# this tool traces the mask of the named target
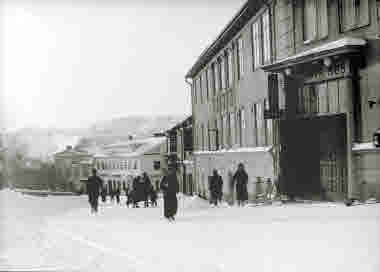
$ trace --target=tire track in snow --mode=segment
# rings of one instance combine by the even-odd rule
[[[146,270],[150,270],[153,268],[149,263],[145,262],[140,258],[123,249],[118,249],[106,246],[102,244],[84,237],[80,235],[75,234],[62,229],[55,229],[54,232],[77,243],[79,243],[86,246],[99,251],[104,254],[119,258],[123,258],[120,264],[124,266],[128,266],[132,269],[138,271],[143,271],[139,268],[143,268]],[[79,266],[80,267],[72,270],[82,270],[81,267],[91,265],[91,263]]]

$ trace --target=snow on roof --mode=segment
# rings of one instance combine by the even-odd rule
[[[151,137],[149,138],[137,139],[129,141],[116,143],[114,144],[107,145],[104,147],[105,149],[119,147],[127,147],[136,144],[153,144],[160,143],[164,141],[166,141],[166,137]]]
[[[308,56],[338,49],[343,47],[350,46],[365,46],[367,42],[364,39],[351,37],[344,37],[344,38],[331,42],[327,43],[323,45],[319,46],[313,48],[292,56],[282,59],[275,63],[267,65],[266,67],[270,67],[279,64],[298,59],[304,57]]]
[[[109,152],[101,153],[97,154],[95,157],[99,158],[112,157],[134,157],[142,155],[148,152],[162,144],[166,142],[166,137],[151,137],[149,138],[141,139],[129,141],[127,142],[109,145],[105,148],[109,150]],[[123,149],[127,148],[131,147],[129,152]]]
[[[197,151],[193,153],[199,155],[206,154],[217,154],[230,153],[235,152],[233,153],[245,152],[249,152],[247,153],[254,152],[269,152],[272,148],[272,146],[266,146],[262,147],[245,147],[241,148],[229,149],[228,150],[224,149],[216,151]]]

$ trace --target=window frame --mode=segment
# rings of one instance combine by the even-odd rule
[[[244,69],[244,41],[243,36],[239,36],[236,40],[236,45],[237,55],[236,53],[237,59],[237,78],[238,80],[242,80],[244,77],[245,72]]]
[[[346,26],[344,21],[345,17],[343,3],[347,3],[347,0],[338,0],[339,27],[340,33],[343,33],[355,30],[364,27],[368,26],[371,24],[371,20],[370,1],[368,0],[359,0],[362,1],[366,1],[367,3],[367,10],[365,11],[359,12],[359,15],[355,12],[351,12],[356,14],[355,15],[355,23],[350,26]],[[364,13],[368,16],[366,22],[361,22],[361,18],[360,18],[362,13]],[[378,1],[376,1],[377,7],[377,9],[379,9],[379,5]],[[380,16],[379,14],[376,16]]]
[[[229,89],[233,88],[234,77],[233,70],[233,52],[230,48],[226,50],[227,69],[227,89]]]
[[[303,43],[306,44],[313,43],[311,42],[322,40],[328,38],[329,34],[329,18],[328,14],[329,10],[328,5],[328,0],[304,0],[303,3],[302,10],[302,14],[303,36]],[[308,31],[307,27],[306,18],[310,16],[306,16],[306,11],[307,5],[306,1],[312,1],[314,4],[315,21],[314,22],[315,33],[312,37],[308,38],[308,36],[307,31]],[[325,1],[325,11],[324,11],[326,16],[325,21],[322,17],[321,19],[321,14],[323,14],[321,10],[323,2],[320,1]],[[324,21],[326,24],[326,29],[323,29],[322,24]],[[326,31],[326,33],[323,32]]]

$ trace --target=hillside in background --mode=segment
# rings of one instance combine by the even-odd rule
[[[172,127],[187,117],[184,115],[180,115],[176,116],[172,115],[164,115],[162,116],[131,116],[123,118],[119,118],[95,123],[90,130],[91,134],[96,135],[115,135],[119,136],[124,135],[134,135],[138,137],[146,137],[150,136],[154,133],[162,132]]]
[[[21,149],[24,156],[44,160],[49,160],[54,153],[64,150],[67,145],[69,145],[94,153],[98,152],[102,146],[119,142],[127,141],[131,135],[134,138],[142,138],[151,136],[154,133],[162,132],[172,127],[187,117],[185,115],[179,116],[174,116],[169,115],[165,116],[132,116],[97,122],[89,128],[65,129],[26,128],[6,134],[6,145],[10,147],[10,150]]]

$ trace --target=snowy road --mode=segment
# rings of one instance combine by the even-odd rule
[[[85,197],[50,197],[44,198],[25,196],[12,192],[2,191],[0,195],[2,206],[1,221],[2,247],[0,253],[0,270],[12,268],[17,269],[29,267],[36,268],[81,271],[199,271],[215,272],[244,270],[257,271],[359,271],[380,272],[380,205],[357,206],[348,208],[340,204],[300,204],[246,208],[210,208],[206,202],[197,198],[188,198],[180,200],[180,210],[176,223],[169,223],[163,219],[161,208],[131,209],[113,204],[108,204],[101,206],[99,215],[90,215]]]

